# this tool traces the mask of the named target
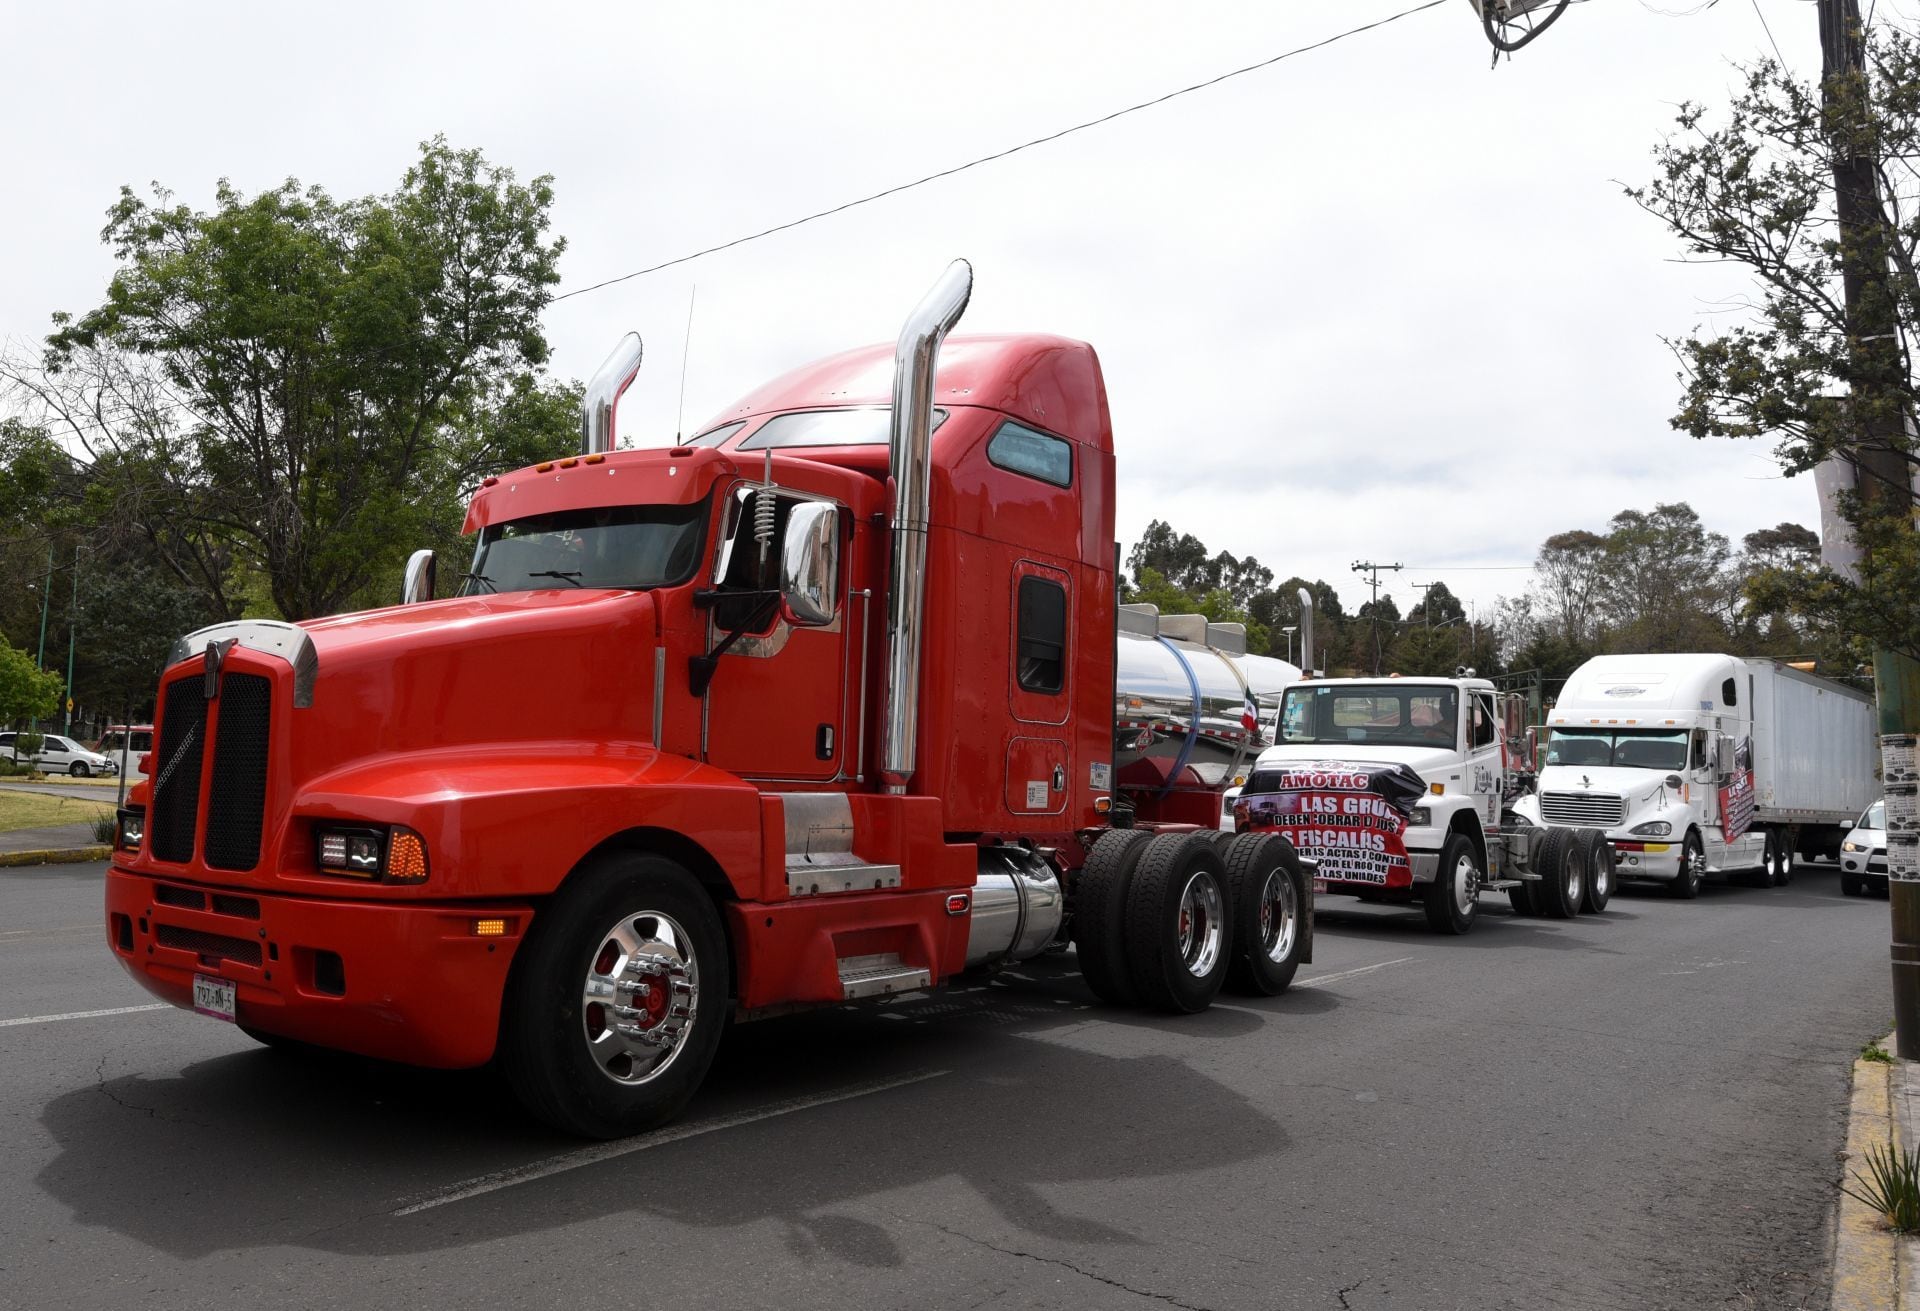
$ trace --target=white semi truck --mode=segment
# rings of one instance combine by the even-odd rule
[[[1676,897],[1694,898],[1705,880],[1750,873],[1767,887],[1790,880],[1794,855],[1836,857],[1847,827],[1880,793],[1875,707],[1869,694],[1774,662],[1712,653],[1598,656],[1576,669],[1547,717],[1548,738],[1536,794],[1518,801],[1514,810],[1536,825],[1603,828],[1624,879],[1663,882]]]
[[[1499,693],[1491,682],[1465,671],[1457,678],[1312,679],[1294,683],[1282,693],[1274,745],[1262,751],[1232,803],[1235,829],[1284,832],[1301,855],[1315,861],[1315,896],[1346,894],[1368,901],[1420,905],[1436,932],[1462,934],[1476,922],[1483,892],[1505,890],[1517,912],[1559,917],[1604,909],[1612,889],[1614,853],[1598,829],[1544,829],[1519,817],[1512,808],[1530,773],[1520,698]]]

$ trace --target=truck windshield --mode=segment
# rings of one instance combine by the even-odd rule
[[[1309,685],[1294,686],[1285,692],[1280,715],[1280,741],[1285,744],[1367,744],[1454,747],[1457,743],[1458,694],[1456,688],[1403,684],[1357,685]]]
[[[466,596],[539,589],[598,588],[634,590],[679,584],[690,578],[698,561],[707,506],[703,502],[689,505],[601,507],[526,517],[483,529],[472,563],[456,594]]]
[[[1546,761],[1548,765],[1643,768],[1671,772],[1686,768],[1688,734],[1684,731],[1590,729],[1554,729],[1550,737]]]

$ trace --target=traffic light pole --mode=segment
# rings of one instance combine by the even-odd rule
[[[1865,87],[1849,88],[1849,80],[1866,78],[1864,29],[1857,0],[1817,0],[1823,58],[1823,107],[1828,117],[1850,350],[1848,411],[1853,426],[1846,454],[1857,472],[1857,487],[1866,515],[1914,515],[1913,472],[1904,405],[1897,403],[1907,381],[1899,347],[1897,314],[1887,284],[1888,246],[1875,160],[1849,137],[1860,126],[1838,111],[1850,93],[1865,97]],[[1887,831],[1893,1001],[1898,1055],[1920,1060],[1920,845],[1920,815],[1916,814],[1915,742],[1920,733],[1920,664],[1901,652],[1881,648],[1874,657]]]

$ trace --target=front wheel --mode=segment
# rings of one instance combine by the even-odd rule
[[[1669,887],[1669,895],[1677,899],[1697,899],[1705,874],[1704,845],[1697,831],[1689,831],[1684,839],[1679,871]]]
[[[89,766],[84,762],[77,761],[70,765],[69,770],[70,776],[83,778],[91,776]]]
[[[1840,875],[1840,887],[1844,896],[1859,897],[1866,895],[1867,889],[1865,880],[1844,872]]]
[[[1470,839],[1464,834],[1456,831],[1450,834],[1442,849],[1434,880],[1426,886],[1423,902],[1427,922],[1432,932],[1459,935],[1469,931],[1477,917],[1480,886],[1484,879],[1478,855]]]
[[[684,1107],[710,1068],[727,1015],[729,970],[726,939],[714,904],[684,867],[659,856],[624,853],[602,859],[576,874],[537,919],[515,965],[502,1018],[500,1062],[508,1082],[530,1113],[556,1128],[585,1137],[611,1138],[640,1133],[668,1121]]]

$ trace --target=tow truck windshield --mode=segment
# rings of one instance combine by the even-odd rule
[[[1684,770],[1687,764],[1688,733],[1683,731],[1593,729],[1555,729],[1550,736],[1546,761],[1547,765],[1642,768],[1670,772]]]
[[[466,596],[551,588],[596,588],[636,590],[681,584],[691,578],[699,559],[707,505],[697,503],[689,505],[599,507],[528,517],[490,526],[482,531],[472,563],[456,595]]]
[[[1394,683],[1374,685],[1298,684],[1285,692],[1280,715],[1280,742],[1287,744],[1326,745],[1358,744],[1453,747],[1457,744],[1458,692],[1452,687]]]

